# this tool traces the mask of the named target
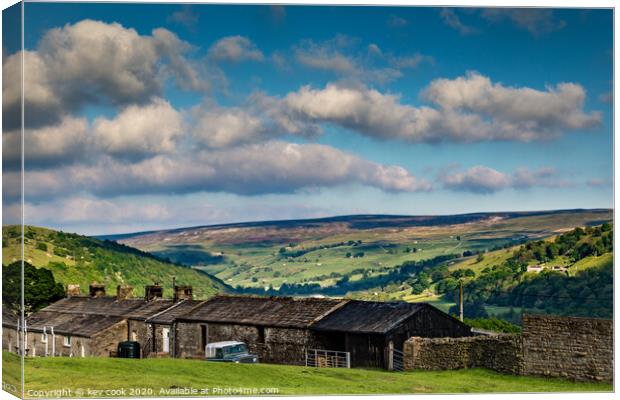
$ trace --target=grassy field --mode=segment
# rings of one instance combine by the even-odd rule
[[[238,388],[276,388],[279,395],[357,394],[469,393],[500,392],[547,392],[612,391],[612,385],[605,383],[576,383],[561,379],[511,376],[481,369],[450,371],[415,371],[400,373],[375,370],[351,369],[320,369],[301,367],[261,364],[253,365],[212,363],[196,360],[162,359],[132,360],[108,358],[60,358],[38,358],[26,360],[26,393],[33,391],[43,394],[47,391],[57,389],[71,389],[70,397],[104,397],[108,394],[130,397],[133,389],[140,389],[140,394],[153,396],[184,395],[179,391],[186,388],[209,389],[209,393],[194,393],[194,395],[217,394],[213,389]],[[18,376],[7,369],[18,368],[18,359],[14,354],[3,353],[3,382],[17,386]]]
[[[203,269],[233,286],[264,287],[271,285],[276,288],[285,283],[317,283],[323,286],[331,286],[345,274],[352,280],[361,279],[363,274],[354,271],[365,271],[367,278],[379,275],[406,261],[418,261],[449,254],[461,254],[466,251],[486,251],[525,239],[545,238],[576,227],[592,224],[611,219],[611,211],[578,211],[522,216],[495,216],[491,214],[481,219],[462,223],[440,223],[436,225],[408,225],[396,217],[392,220],[385,216],[367,220],[362,224],[352,216],[350,221],[345,217],[334,221],[306,223],[299,221],[281,225],[277,223],[263,223],[227,226],[189,228],[126,236],[117,239],[131,246]],[[475,263],[475,258],[455,268],[465,267],[479,270],[502,262],[510,255],[504,250],[487,256],[485,262]],[[354,256],[363,252],[363,256]]]

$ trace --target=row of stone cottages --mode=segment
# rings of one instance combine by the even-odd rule
[[[262,362],[304,365],[307,349],[318,349],[350,352],[351,367],[387,367],[386,349],[390,346],[401,350],[405,341],[412,336],[429,337],[460,337],[472,335],[470,328],[458,320],[426,303],[378,302],[323,298],[301,298],[219,295],[204,301],[193,300],[191,286],[175,286],[173,299],[163,299],[163,288],[157,284],[145,287],[145,297],[135,298],[130,286],[117,286],[117,296],[107,296],[103,285],[90,285],[88,295],[80,295],[78,286],[72,284],[67,297],[27,317],[25,325],[25,354],[29,356],[66,356],[79,357],[112,355],[121,341],[130,340],[139,342],[144,356],[166,356],[184,358],[204,358],[206,343],[233,340],[245,342],[252,353],[257,354]],[[20,353],[17,318],[5,312],[3,316],[3,349]]]

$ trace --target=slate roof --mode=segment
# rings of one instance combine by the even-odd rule
[[[2,325],[8,327],[16,328],[17,326],[17,322],[19,318],[19,315],[14,311],[3,305],[2,308]]]
[[[387,302],[375,302],[351,300],[341,307],[323,318],[312,325],[312,329],[327,331],[335,331],[357,333],[375,333],[384,334],[388,332],[405,320],[417,312],[429,306],[425,303]]]
[[[42,332],[45,326],[47,332],[51,334],[50,327],[53,327],[55,334],[61,334],[86,337],[90,337],[124,320],[124,318],[119,316],[113,316],[86,314],[60,313],[53,311],[40,311],[33,314],[27,318],[26,328],[28,332]]]
[[[322,298],[259,297],[249,296],[217,296],[195,307],[190,313],[177,317],[178,321],[194,321],[228,323],[282,327],[305,328],[346,302],[346,300]]]
[[[189,312],[197,306],[205,302],[198,300],[183,300],[171,306],[165,310],[153,315],[146,319],[147,322],[151,323],[171,325],[174,321],[176,319],[180,317]]]
[[[50,305],[41,311],[78,314],[101,315],[122,317],[132,319],[144,320],[149,317],[168,308],[174,304],[173,300],[169,299],[159,299],[148,301],[142,298],[136,298],[120,300],[113,296],[95,297],[77,296],[62,299]]]

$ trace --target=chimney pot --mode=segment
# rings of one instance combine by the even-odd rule
[[[193,292],[192,286],[188,285],[184,285],[182,286],[174,286],[173,291],[174,289],[174,301],[176,302],[182,300],[190,300],[194,297],[193,296],[192,290]]]
[[[163,296],[163,288],[157,283],[153,284],[155,285],[149,285],[145,286],[145,300],[149,301],[158,298],[162,298]]]
[[[79,284],[68,284],[67,286],[66,293],[67,297],[71,297],[80,296],[81,292],[81,289]]]
[[[129,299],[133,297],[133,287],[129,285],[118,285],[117,288],[117,300],[124,300]]]
[[[105,296],[106,292],[105,291],[105,285],[96,283],[93,283],[89,285],[89,293],[90,297],[101,297]]]

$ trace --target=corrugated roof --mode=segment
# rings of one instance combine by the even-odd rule
[[[179,316],[177,320],[229,323],[270,326],[285,327],[296,327],[300,328],[307,327],[346,301],[336,299],[318,298],[263,297],[245,296],[217,296],[199,305],[185,315]]]
[[[44,326],[47,332],[51,334],[50,327],[53,327],[55,334],[62,334],[75,336],[90,337],[122,321],[125,318],[118,316],[111,316],[87,314],[62,313],[54,311],[40,311],[33,314],[28,317],[26,327],[28,332],[43,332]]]
[[[400,323],[428,305],[424,303],[388,302],[374,302],[351,300],[340,308],[331,313],[315,323],[310,327],[313,329],[327,331],[340,331],[356,333],[385,333],[389,331]]]

